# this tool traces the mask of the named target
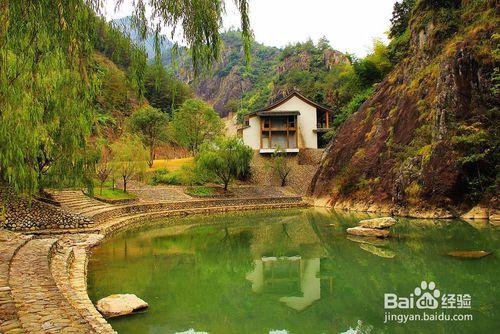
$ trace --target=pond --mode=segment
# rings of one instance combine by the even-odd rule
[[[348,333],[492,333],[498,330],[500,265],[499,256],[499,232],[486,222],[469,223],[458,220],[416,220],[402,219],[393,229],[393,237],[386,241],[378,240],[362,243],[347,236],[344,229],[367,217],[318,209],[270,211],[183,218],[145,223],[140,227],[126,230],[111,237],[94,250],[89,263],[88,292],[93,302],[108,295],[118,293],[132,293],[148,302],[150,306],[146,312],[108,320],[114,329],[121,333],[185,333],[237,334],[278,333],[283,334]],[[406,298],[424,296],[425,289],[415,290],[423,281],[428,282],[427,295],[439,293],[438,309],[384,309],[384,293]],[[402,317],[425,313],[429,315],[472,316],[473,320],[455,321],[404,321]],[[465,260],[445,255],[453,250],[486,250],[494,253],[481,259]],[[387,313],[396,317],[386,322]]]

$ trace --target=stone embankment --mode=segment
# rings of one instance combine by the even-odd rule
[[[76,217],[83,217],[87,223],[83,226],[35,224],[36,229],[26,230],[23,234],[0,229],[0,329],[0,333],[116,333],[96,309],[87,294],[86,271],[89,250],[100,242],[107,235],[123,227],[155,218],[234,211],[299,207],[307,206],[300,196],[292,196],[266,197],[154,202],[144,201],[129,205],[111,205],[88,198],[81,191],[69,191],[54,192],[54,199],[60,203],[61,208],[54,209]]]
[[[0,216],[0,222],[2,227],[15,231],[31,231],[41,229],[67,229],[71,228],[75,229],[87,227],[92,224],[89,218],[76,212],[68,211],[65,207],[60,208],[34,199],[30,200],[23,196],[19,196],[0,183],[0,201],[2,212]]]

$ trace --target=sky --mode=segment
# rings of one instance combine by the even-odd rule
[[[298,42],[303,42],[310,38],[315,42],[324,35],[329,41],[333,48],[343,52],[348,52],[362,57],[369,53],[374,37],[387,41],[386,33],[389,28],[393,5],[396,0],[248,0],[249,4],[251,25],[256,41],[271,46],[281,47]],[[115,0],[106,0],[105,16],[109,19],[120,18],[131,14],[132,0],[126,0],[117,12],[113,9]],[[233,0],[226,0],[226,13],[224,17],[224,28],[240,27],[239,15]],[[182,41],[179,36],[174,39],[182,45]],[[164,32],[168,34],[171,29],[165,28]]]

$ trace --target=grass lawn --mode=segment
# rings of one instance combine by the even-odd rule
[[[193,156],[188,158],[172,159],[167,159],[155,160],[151,169],[148,169],[149,171],[158,169],[163,168],[165,168],[170,172],[178,170],[184,165],[194,165],[194,160]]]
[[[99,188],[95,188],[95,196],[100,198],[113,200],[126,199],[133,199],[137,197],[136,195],[128,192],[124,192],[123,190],[119,189],[111,190],[113,189],[103,188],[102,191],[102,195]]]

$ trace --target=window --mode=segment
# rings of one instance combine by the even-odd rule
[[[289,116],[288,119],[288,127],[291,128],[295,128],[295,116]]]
[[[264,117],[263,119],[264,125],[263,127],[267,129],[270,128],[270,118],[268,117]]]
[[[244,125],[246,126],[250,126],[249,117],[248,116],[244,118]]]

